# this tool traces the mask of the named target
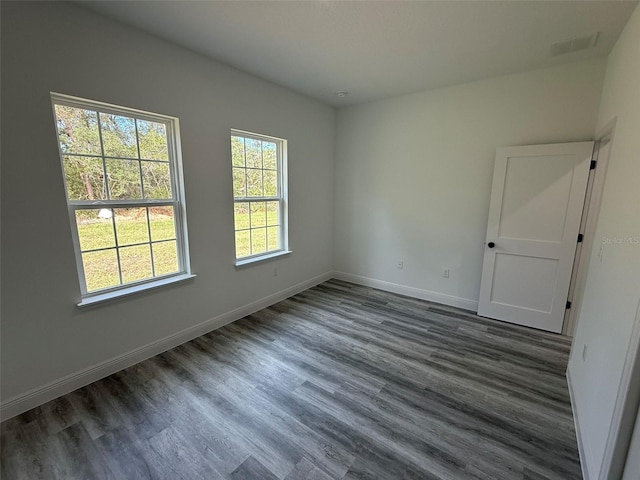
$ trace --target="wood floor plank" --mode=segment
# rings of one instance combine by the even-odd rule
[[[36,421],[22,423],[23,418],[18,422],[10,421],[3,423],[2,434],[0,442],[1,474],[0,478],[22,480],[55,478],[54,466],[51,460],[50,450],[52,446],[47,432],[42,430],[41,425]]]
[[[189,433],[171,425],[145,441],[147,446],[144,451],[152,468],[153,477],[165,479],[199,479],[216,480],[226,478],[215,467],[211,462],[211,458],[202,454],[201,449],[198,445],[194,443],[195,437]]]
[[[279,479],[263,465],[253,457],[249,457],[245,462],[232,472],[230,478],[233,480],[251,480],[255,479],[274,480]]]
[[[95,440],[108,431],[124,425],[124,421],[122,417],[110,402],[105,401],[95,384],[91,384],[69,394],[66,396],[91,438]]]
[[[201,337],[4,422],[1,426],[1,473],[3,479],[165,479],[318,480],[336,479],[505,480],[579,480],[581,476],[565,374],[571,342],[565,337],[475,316],[472,312],[338,281],[331,280]]]
[[[105,432],[99,437],[94,440],[97,447],[109,461],[110,467],[116,479],[129,479],[150,480],[157,477],[151,462],[147,460],[146,445],[141,442],[134,430],[120,425]]]
[[[103,452],[99,450],[81,423],[76,423],[49,437],[52,448],[47,462],[53,467],[55,478],[78,479],[116,479],[115,475],[111,467],[111,461],[103,456]]]

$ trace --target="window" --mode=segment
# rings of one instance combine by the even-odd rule
[[[83,299],[80,305],[91,303],[177,280],[190,276],[181,169],[177,138],[177,120],[173,118],[56,94],[52,94],[52,99],[69,214]]]
[[[234,130],[231,131],[231,145],[233,176],[236,264],[240,265],[262,259],[288,253],[287,225],[286,178],[286,140]]]

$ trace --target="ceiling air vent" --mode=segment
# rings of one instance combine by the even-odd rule
[[[551,51],[552,56],[556,56],[591,48],[595,48],[599,36],[599,32],[587,36],[575,37],[565,41],[552,44]]]

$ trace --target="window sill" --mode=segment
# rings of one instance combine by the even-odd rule
[[[235,265],[237,267],[242,267],[253,264],[261,262],[288,255],[293,252],[289,250],[283,250],[258,256],[236,260]]]
[[[165,278],[159,279],[155,281],[134,285],[120,289],[116,291],[111,291],[106,293],[93,295],[82,300],[77,306],[82,308],[116,300],[120,298],[172,284],[186,281],[197,277],[193,274],[183,274]]]

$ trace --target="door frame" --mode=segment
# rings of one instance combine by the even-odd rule
[[[601,468],[595,480],[619,480],[623,474],[635,425],[635,420],[638,415],[640,404],[640,302],[639,302],[623,369],[621,381],[619,386],[614,409],[605,447]]]
[[[639,302],[624,365],[621,380],[617,394],[612,419],[608,433],[600,471],[591,473],[594,480],[618,480],[622,477],[628,455],[634,428],[637,428],[636,418],[640,418],[640,304]],[[609,146],[606,156],[598,155],[595,173],[588,183],[585,204],[586,216],[583,216],[583,224],[581,228],[584,238],[574,264],[575,274],[572,278],[573,285],[569,287],[573,294],[571,300],[573,304],[565,319],[562,333],[573,337],[578,324],[591,254],[594,245],[595,235],[611,148],[615,137],[616,117],[598,131],[595,137],[599,154],[601,145],[608,140]]]
[[[596,168],[592,172],[588,181],[582,220],[579,232],[583,233],[583,242],[578,244],[575,256],[573,270],[569,290],[569,295],[567,300],[571,302],[571,308],[566,311],[561,334],[573,337],[576,329],[588,272],[589,263],[593,246],[608,164],[609,154],[613,143],[616,123],[616,117],[598,131],[595,137],[596,144],[594,148],[596,164]],[[606,155],[600,155],[601,146],[606,144],[610,145]]]
[[[621,478],[624,470],[635,425],[635,419],[639,416],[640,406],[640,302],[639,302],[628,348],[625,359],[621,380],[617,394],[612,419],[607,437],[601,468],[597,475],[596,480],[617,480]],[[616,117],[603,127],[597,135],[598,139],[608,139],[613,143],[616,123]],[[600,204],[606,171],[601,171],[600,176],[601,184],[597,185],[599,189],[597,203],[593,209],[593,228],[592,237],[595,233],[595,226],[600,209]],[[587,273],[589,254],[585,253],[583,262],[585,279]],[[584,280],[581,284],[575,283],[583,291],[586,282]],[[605,161],[602,170],[606,170],[608,159],[608,155]],[[574,314],[577,321],[579,312],[577,309]],[[577,326],[577,322],[573,322],[573,332]]]

